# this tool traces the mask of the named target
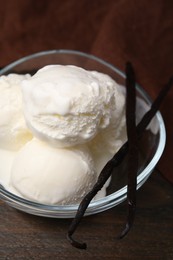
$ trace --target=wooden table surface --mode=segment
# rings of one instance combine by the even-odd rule
[[[114,208],[102,213],[84,218],[77,231],[76,236],[83,241],[87,242],[88,246],[88,250],[79,250],[71,246],[66,239],[66,234],[70,221],[69,219],[51,219],[29,215],[18,211],[0,201],[0,259],[56,259],[63,260],[69,259],[73,260],[98,259],[148,259],[164,259],[173,259],[173,185],[166,181],[156,170],[149,179],[138,192],[137,197],[137,212],[134,226],[128,236],[122,240],[117,240],[116,237],[122,229],[126,216],[126,204],[124,203]]]

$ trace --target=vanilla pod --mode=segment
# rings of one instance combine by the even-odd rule
[[[71,245],[77,248],[84,249],[88,248],[87,247],[86,243],[82,243],[77,241],[72,237],[82,219],[89,204],[94,197],[97,193],[100,190],[111,175],[114,168],[120,165],[128,151],[129,146],[129,142],[127,141],[118,151],[113,157],[112,159],[108,161],[102,170],[99,176],[97,181],[92,189],[82,200],[79,206],[74,219],[72,220],[71,224],[68,229],[67,238]],[[173,84],[173,77],[171,77],[167,84],[164,86],[153,103],[152,104],[150,110],[145,113],[145,114],[139,123],[136,128],[138,139],[140,138],[142,134],[157,112],[161,104],[171,88]],[[124,233],[123,233],[119,236],[122,237],[128,232],[129,228],[128,226],[127,230],[125,229]],[[127,222],[131,225],[133,221],[130,221],[128,218]],[[133,67],[132,66],[129,62],[127,66]],[[131,77],[131,75],[126,75],[126,77]],[[130,180],[128,186],[129,189],[130,184]],[[129,219],[131,215],[128,215]],[[135,217],[132,214],[133,218]],[[134,79],[133,76],[132,79]]]

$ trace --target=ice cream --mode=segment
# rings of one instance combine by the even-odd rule
[[[116,108],[116,103],[119,97],[115,82],[108,76],[94,71],[88,71],[75,66],[49,65],[39,70],[34,76],[29,79],[24,81],[22,89],[24,100],[24,111],[27,124],[35,136],[44,140],[58,147],[67,147],[88,142],[96,136],[98,132],[112,124],[113,114]]]
[[[79,203],[83,197],[93,186],[96,181],[98,175],[106,163],[120,147],[126,139],[125,128],[124,105],[124,96],[119,85],[110,76],[94,71],[88,71],[78,67],[70,65],[66,66],[60,65],[49,65],[39,70],[33,77],[22,78],[20,94],[22,93],[19,103],[20,120],[23,120],[27,134],[30,130],[34,137],[32,140],[26,139],[25,143],[17,139],[18,151],[14,154],[9,155],[10,165],[6,172],[9,178],[2,178],[4,187],[8,190],[17,195],[30,200],[45,204],[72,204]],[[106,192],[105,186],[97,197],[104,196]],[[10,130],[11,124],[7,124]],[[21,99],[23,102],[23,107],[21,104]]]
[[[57,204],[61,205],[68,204],[74,204],[79,203],[81,199],[93,186],[96,180],[96,176],[95,172],[94,163],[86,146],[66,149],[57,149],[50,146],[46,143],[34,138],[34,139],[27,143],[20,151],[15,158],[12,166],[11,175],[10,190],[15,193],[17,192],[27,199],[45,204]]]
[[[1,110],[0,117],[0,143],[1,147],[7,149],[16,150],[23,146],[23,144],[32,138],[32,134],[26,126],[23,114],[22,103],[21,82],[25,79],[29,79],[30,75],[23,75],[11,74],[8,76],[0,76],[0,112]]]

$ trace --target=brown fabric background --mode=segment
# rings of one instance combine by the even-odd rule
[[[61,1],[55,0],[0,0],[0,68],[23,56],[40,51],[51,49],[70,49],[79,50],[99,56],[123,70],[125,62],[129,60],[133,62],[137,75],[138,82],[144,87],[153,98],[155,97],[161,87],[173,73],[173,0],[130,0],[65,0]],[[161,109],[165,122],[167,130],[167,142],[166,149],[159,163],[159,167],[166,177],[173,182],[172,163],[173,158],[172,154],[173,142],[173,92],[172,90]]]

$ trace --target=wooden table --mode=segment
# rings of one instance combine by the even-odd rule
[[[155,171],[150,178],[138,192],[137,205],[138,203],[136,218],[134,227],[127,237],[122,240],[117,240],[116,237],[122,229],[126,216],[126,204],[124,203],[108,211],[92,216],[84,218],[76,233],[76,237],[83,241],[87,242],[88,246],[88,250],[79,250],[71,246],[66,239],[66,234],[70,221],[69,219],[51,219],[29,215],[18,211],[0,201],[0,259],[53,259],[64,260],[68,259],[73,260],[83,259],[91,260],[104,259],[108,260],[113,259],[148,259],[158,260],[173,259],[173,185],[167,182],[159,173]]]

